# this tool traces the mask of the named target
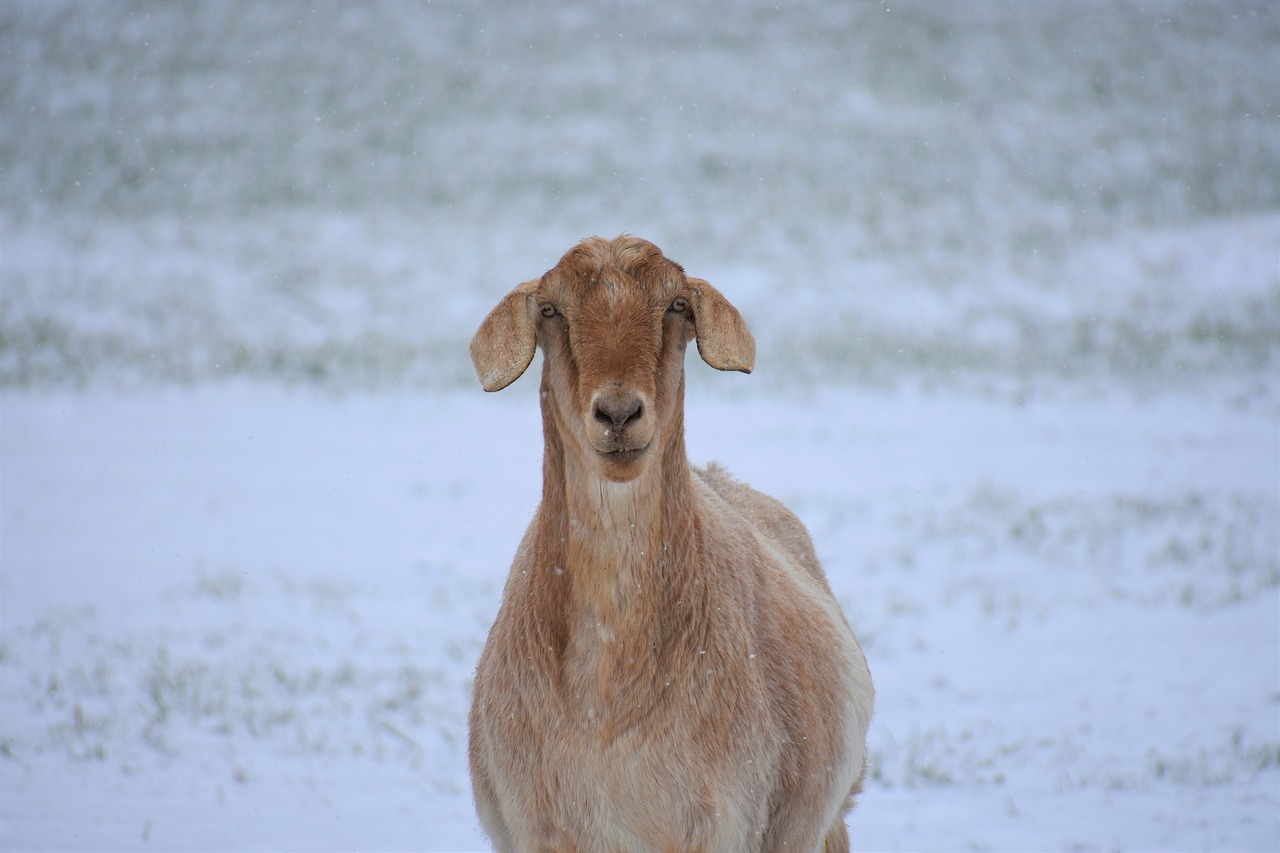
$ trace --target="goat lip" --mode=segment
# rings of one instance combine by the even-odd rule
[[[609,463],[623,465],[637,461],[648,451],[648,445],[635,448],[597,449],[600,458]]]

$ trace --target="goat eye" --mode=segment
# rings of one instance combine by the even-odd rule
[[[671,302],[669,310],[675,313],[686,313],[688,306],[688,300],[682,297],[678,297]]]
[[[540,313],[545,318],[550,318],[554,317],[559,313],[556,307],[550,303],[545,303],[540,306]]]

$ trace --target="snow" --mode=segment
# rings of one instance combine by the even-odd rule
[[[0,850],[483,850],[464,761],[470,681],[511,557],[539,496],[541,437],[534,375],[490,396],[474,382],[466,341],[485,311],[512,285],[541,273],[580,236],[626,230],[650,238],[741,307],[760,343],[755,374],[719,374],[689,356],[687,423],[692,460],[713,460],[792,506],[811,528],[834,589],[864,644],[878,689],[868,788],[849,822],[856,849],[1280,849],[1280,159],[1280,17],[1265,6],[1020,4],[554,4],[494,13],[474,4],[189,4],[165,6],[15,1],[0,14],[0,413]]]
[[[139,393],[7,392],[3,403],[3,645],[5,844],[11,848],[478,849],[463,751],[469,675],[497,603],[506,566],[538,494],[538,419],[529,387],[503,394],[359,395],[344,400],[250,385]],[[722,460],[743,477],[789,501],[811,525],[835,589],[866,645],[879,689],[871,785],[852,821],[861,847],[915,849],[959,846],[1268,847],[1280,826],[1280,622],[1276,470],[1280,438],[1269,419],[1233,412],[1202,413],[1194,399],[1130,404],[1008,406],[873,392],[725,399],[696,390],[688,401],[691,455]]]

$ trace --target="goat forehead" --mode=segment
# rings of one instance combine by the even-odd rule
[[[612,240],[596,237],[586,239],[567,252],[561,261],[601,266],[615,266],[627,268],[660,262],[670,264],[657,246],[643,239],[624,235]]]
[[[664,256],[656,246],[638,238],[621,237],[611,241],[591,237],[569,251],[551,272],[552,276],[568,287],[576,300],[590,302],[603,298],[611,307],[635,297],[669,297],[675,294],[683,277],[682,269]]]

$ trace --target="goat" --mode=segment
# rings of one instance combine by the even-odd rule
[[[739,313],[709,282],[691,277],[648,241],[626,236],[586,239],[543,276],[515,287],[484,319],[470,345],[476,372],[485,390],[498,391],[517,379],[542,348],[541,405],[545,444],[541,503],[520,544],[475,675],[469,726],[469,759],[477,813],[498,851],[848,851],[845,817],[865,775],[865,740],[872,713],[873,690],[866,659],[830,588],[803,523],[779,502],[733,480],[721,467],[694,468],[687,459],[684,436],[684,354],[691,339],[712,368],[751,372],[756,343]]]

